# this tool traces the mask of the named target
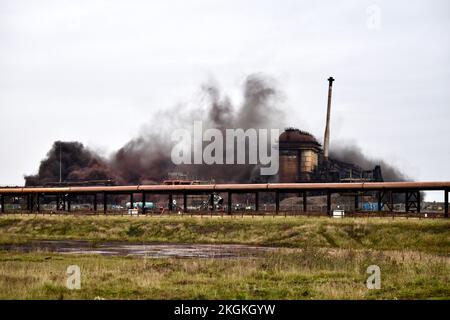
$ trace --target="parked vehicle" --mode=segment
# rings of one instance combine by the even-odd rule
[[[145,202],[145,206],[144,208],[149,210],[156,209],[156,205],[152,202]],[[133,202],[133,209],[142,209],[142,202]],[[130,202],[127,202],[126,204],[126,208],[129,209],[131,208],[131,206]]]

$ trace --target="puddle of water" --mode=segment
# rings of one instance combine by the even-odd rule
[[[225,244],[216,245],[200,244],[142,244],[104,243],[98,244],[93,247],[92,244],[86,241],[37,241],[23,244],[0,245],[0,249],[11,251],[19,251],[26,252],[41,251],[68,254],[96,254],[108,256],[132,256],[146,258],[162,258],[166,257],[185,258],[229,258],[252,257],[259,256],[266,252],[276,250],[276,248],[241,245]]]

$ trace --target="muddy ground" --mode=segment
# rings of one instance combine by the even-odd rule
[[[42,251],[51,253],[74,254],[98,254],[108,256],[129,256],[147,258],[161,258],[165,257],[188,258],[227,258],[254,257],[262,254],[266,252],[275,250],[278,248],[230,244],[222,244],[218,245],[204,244],[135,244],[115,242],[95,243],[87,241],[81,241],[72,240],[68,241],[37,241],[21,244],[9,244],[0,246],[0,250],[27,252]]]

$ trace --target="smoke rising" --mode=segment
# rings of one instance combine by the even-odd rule
[[[61,150],[61,179],[65,182],[81,182],[91,180],[112,180],[117,184],[149,184],[158,183],[168,178],[168,172],[186,173],[189,179],[208,180],[232,183],[269,182],[276,177],[259,176],[259,165],[244,164],[240,165],[174,165],[171,159],[171,151],[174,144],[170,139],[172,130],[183,128],[190,128],[194,121],[202,120],[204,129],[215,128],[224,132],[225,129],[274,128],[281,129],[286,127],[285,115],[277,108],[281,95],[273,80],[260,74],[255,74],[247,77],[242,86],[242,102],[234,105],[228,96],[223,94],[217,85],[209,83],[201,86],[201,103],[191,108],[179,105],[156,114],[152,123],[147,125],[137,137],[131,140],[107,158],[77,142],[55,142],[45,159],[41,161],[37,175],[25,176],[25,185],[30,186],[43,185],[59,181],[60,168],[59,163]],[[407,179],[402,172],[381,160],[373,159],[364,155],[359,147],[346,143],[335,143],[330,150],[330,157],[348,163],[353,163],[365,169],[371,169],[381,164],[384,181],[402,181]]]
[[[29,186],[42,185],[58,182],[61,178],[62,181],[76,181],[97,180],[116,179],[119,183],[123,181],[116,175],[114,171],[106,160],[94,152],[85,147],[80,142],[66,142],[56,141],[47,155],[45,159],[41,161],[37,175],[25,176],[25,185]],[[61,173],[60,170],[60,162],[61,164]]]
[[[359,146],[346,142],[335,143],[335,144],[331,146],[330,151],[330,157],[337,160],[349,163],[353,163],[364,169],[370,168],[374,168],[376,165],[380,165],[382,169],[383,178],[385,182],[394,181],[405,181],[410,179],[398,169],[382,160],[368,157],[364,154]]]
[[[168,173],[174,171],[185,173],[190,179],[213,180],[217,182],[251,182],[258,178],[258,165],[181,165],[177,167],[172,163],[170,155],[173,143],[170,139],[170,132],[176,129],[191,126],[194,121],[202,120],[205,128],[216,128],[222,131],[228,128],[241,128],[245,130],[251,128],[281,128],[284,121],[284,115],[276,106],[280,96],[273,80],[260,74],[255,74],[247,77],[243,85],[242,102],[236,106],[231,103],[231,99],[227,96],[222,94],[218,86],[210,84],[201,87],[204,104],[190,109],[188,114],[180,112],[180,105],[168,110],[157,114],[155,123],[148,127],[136,138],[130,141],[117,151],[108,160],[77,142],[56,142],[40,165],[38,174],[25,177],[26,185],[40,185],[59,181],[59,145],[62,149],[62,180],[73,182],[91,180],[113,179],[116,183],[125,184],[137,184],[158,183],[167,178]]]

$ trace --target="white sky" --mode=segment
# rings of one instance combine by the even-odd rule
[[[331,144],[344,140],[353,140],[370,156],[385,158],[417,180],[450,180],[450,124],[450,1],[444,1],[274,1],[215,0],[165,1],[44,1],[0,0],[0,185],[23,185],[23,174],[35,173],[41,160],[55,140],[76,140],[108,153],[120,147],[137,133],[142,125],[159,121],[152,116],[155,112],[193,99],[202,83],[213,77],[236,101],[245,78],[249,73],[261,72],[275,78],[285,97],[282,107],[289,116],[289,124],[308,130],[321,137],[323,133],[326,105],[327,79],[331,74],[335,79],[333,97]],[[374,29],[367,26],[373,4],[380,10],[380,28]]]

